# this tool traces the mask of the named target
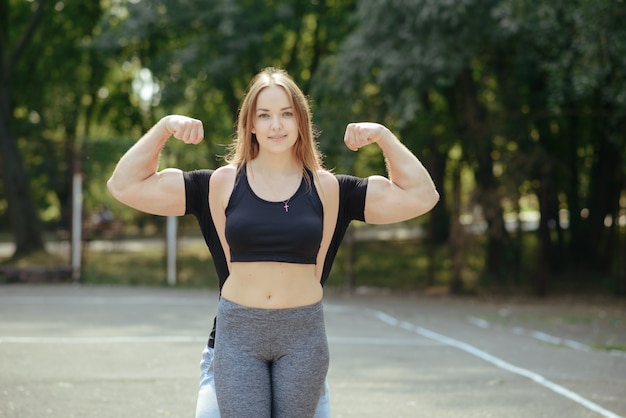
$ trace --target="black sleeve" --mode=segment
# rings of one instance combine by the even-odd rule
[[[352,220],[365,221],[364,213],[368,179],[345,175],[336,175],[339,185],[340,190],[339,203],[339,209],[336,227],[324,263],[321,281],[322,286],[329,276],[335,257],[349,225]]]
[[[365,201],[368,182],[368,178],[362,178],[346,175],[336,175],[340,188],[340,207],[339,214],[340,218],[344,218],[349,221],[354,220],[365,221],[364,211],[365,207]]]
[[[214,170],[197,170],[183,173],[185,182],[186,194],[186,214],[190,214],[196,217],[206,244],[211,254],[219,280],[220,290],[229,274],[226,258],[214,224],[211,216],[208,204],[209,180]]]
[[[186,205],[185,215],[195,215],[206,243],[211,254],[219,281],[220,291],[229,274],[226,258],[210,213],[208,204],[209,186],[209,180],[214,170],[196,170],[196,171],[183,172],[185,185]],[[207,345],[214,348],[215,332],[215,318],[213,327],[208,339]]]
[[[210,213],[208,204],[209,186],[209,180],[214,170],[195,170],[197,171],[184,172],[186,203],[185,215],[195,215],[208,248],[211,254],[219,281],[220,291],[229,274],[226,258]],[[212,348],[214,347],[215,337],[215,324],[216,318],[214,318],[213,327],[208,338],[207,345]]]
[[[195,171],[183,172],[185,186],[186,206],[185,215],[195,215],[196,217],[200,215],[204,212],[202,202],[207,205],[206,210],[208,213],[208,190],[209,180],[213,170],[197,170]]]

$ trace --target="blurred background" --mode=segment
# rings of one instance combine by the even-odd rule
[[[164,219],[139,213],[112,200],[105,185],[119,157],[162,116],[176,112],[203,120],[207,139],[195,148],[171,141],[162,152],[161,167],[175,166],[185,170],[219,167],[230,139],[240,99],[251,77],[266,65],[285,68],[309,96],[327,169],[362,176],[386,172],[384,162],[376,146],[352,154],[342,143],[346,123],[367,120],[387,124],[427,166],[442,198],[431,214],[384,230],[357,223],[350,229],[327,285],[348,289],[381,288],[436,293],[477,294],[487,292],[545,295],[564,293],[626,295],[626,3],[622,0],[358,0],[114,0],[86,1],[0,0],[0,241],[6,245],[0,256],[0,282],[65,280],[55,270],[66,271],[71,250],[73,179],[82,178],[81,282],[165,285]],[[178,286],[217,286],[215,273],[193,217],[178,220],[177,270]],[[43,267],[44,274],[25,277],[14,272]]]

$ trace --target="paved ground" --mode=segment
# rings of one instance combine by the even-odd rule
[[[526,300],[487,300],[374,295],[342,296],[328,294],[324,300],[331,355],[329,379],[333,417],[611,417],[626,416],[626,354],[593,347],[626,348],[626,307],[624,301],[586,301],[562,299],[538,302]],[[119,288],[63,285],[43,286],[0,286],[0,417],[116,417],[192,417],[195,406],[199,358],[216,308],[217,296],[214,292],[171,289]]]

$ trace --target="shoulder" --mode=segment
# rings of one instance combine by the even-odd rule
[[[237,166],[233,164],[230,164],[219,167],[213,173],[212,178],[228,178],[237,174]]]
[[[318,170],[316,173],[319,180],[320,185],[324,191],[339,191],[339,182],[337,178],[334,174],[327,170]]]
[[[339,183],[333,174],[326,170],[318,170],[316,173],[316,186],[319,192],[318,194],[325,208],[337,206],[339,201]]]
[[[237,174],[237,166],[232,164],[228,164],[217,169],[213,172],[210,178],[210,184],[211,194],[214,192],[219,195],[229,195],[233,188]]]
[[[227,184],[234,181],[236,177],[237,173],[237,167],[231,163],[227,165],[223,166],[216,169],[211,176],[210,180],[212,186],[218,187],[221,185]]]

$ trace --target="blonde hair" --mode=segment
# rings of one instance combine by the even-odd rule
[[[304,170],[308,169],[316,176],[317,171],[323,167],[322,156],[316,141],[316,132],[313,126],[311,111],[307,98],[288,73],[284,70],[271,67],[267,67],[257,74],[250,82],[238,113],[236,135],[233,142],[229,147],[229,151],[225,159],[229,163],[237,165],[239,170],[259,154],[259,146],[256,136],[252,132],[253,124],[258,96],[261,91],[270,86],[278,86],[284,89],[293,107],[298,126],[298,138],[294,146],[295,150],[295,155],[302,165]]]

